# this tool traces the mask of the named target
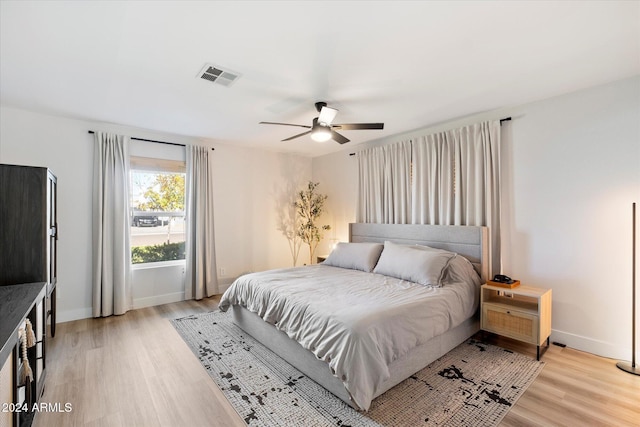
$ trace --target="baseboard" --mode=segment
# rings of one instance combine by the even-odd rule
[[[562,331],[552,330],[551,337],[551,341],[562,343],[571,348],[590,353],[603,357],[619,360],[631,360],[631,345],[627,348],[611,343]]]
[[[62,323],[77,320],[92,318],[92,312],[93,314],[92,308],[87,308],[78,309],[70,310],[57,310],[56,316],[57,320],[57,323]]]
[[[132,309],[136,309],[160,305],[186,300],[185,299],[183,291],[174,293],[134,299]],[[90,318],[93,318],[93,313],[92,308],[87,308],[70,310],[58,310],[57,315],[57,323],[61,323]],[[222,294],[230,287],[234,279],[222,279],[219,283],[219,293]]]
[[[184,292],[177,292],[173,293],[148,297],[135,299],[133,301],[133,309],[137,309],[142,308],[160,305],[176,302],[182,301],[185,299]]]
[[[136,299],[134,300],[132,309],[142,308],[152,306],[165,304],[184,300],[184,292],[180,292],[169,294],[156,296]],[[92,318],[93,316],[93,312],[92,308],[81,308],[83,309],[65,310],[58,310],[57,315],[57,323],[63,323],[78,320]]]

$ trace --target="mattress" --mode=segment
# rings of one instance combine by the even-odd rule
[[[469,322],[477,311],[480,279],[463,281],[448,281],[444,287],[429,287],[387,276],[319,264],[318,265],[248,274],[237,279],[222,297],[219,308],[224,312],[232,306],[239,306],[254,314],[286,335],[327,365],[332,375],[342,383],[353,406],[366,410],[374,397],[389,387],[390,381],[398,382],[395,372],[399,361],[411,360],[413,350],[423,348],[436,337]]]

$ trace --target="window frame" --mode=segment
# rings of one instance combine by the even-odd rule
[[[186,186],[186,161],[136,156],[130,156],[130,179],[132,190],[133,190],[133,176],[135,172],[162,174],[180,174],[185,175],[185,188]],[[131,233],[133,226],[133,220],[137,213],[144,213],[144,216],[171,217],[183,217],[185,221],[185,246],[186,244],[186,193],[185,196],[185,211],[143,211],[135,210],[133,206],[133,191],[130,196],[129,219],[129,231],[130,235],[129,242],[129,253],[131,254],[134,247],[131,243]],[[130,268],[134,270],[165,267],[179,265],[185,265],[187,259],[178,259],[176,260],[169,260],[150,262],[136,263],[130,262]]]

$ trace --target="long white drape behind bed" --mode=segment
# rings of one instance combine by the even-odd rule
[[[491,272],[501,272],[500,253],[500,121],[478,123],[460,128],[419,137],[413,140],[365,150],[357,153],[359,172],[357,222],[396,224],[406,223],[436,225],[468,225],[489,227],[491,251]]]
[[[414,178],[412,188],[412,220],[413,224],[488,226],[490,232],[492,263],[492,272],[500,272],[500,125],[499,121],[479,123],[422,137],[413,142],[413,168]]]
[[[405,141],[398,143],[380,147],[376,147],[357,153],[359,168],[358,198],[356,212],[357,222],[374,223],[407,224],[411,222],[411,141]]]

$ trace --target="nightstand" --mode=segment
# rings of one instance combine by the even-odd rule
[[[546,340],[548,348],[551,329],[551,318],[552,290],[523,285],[510,289],[485,284],[481,288],[481,329],[487,331],[532,344],[537,345],[537,360],[540,360],[540,347]]]

